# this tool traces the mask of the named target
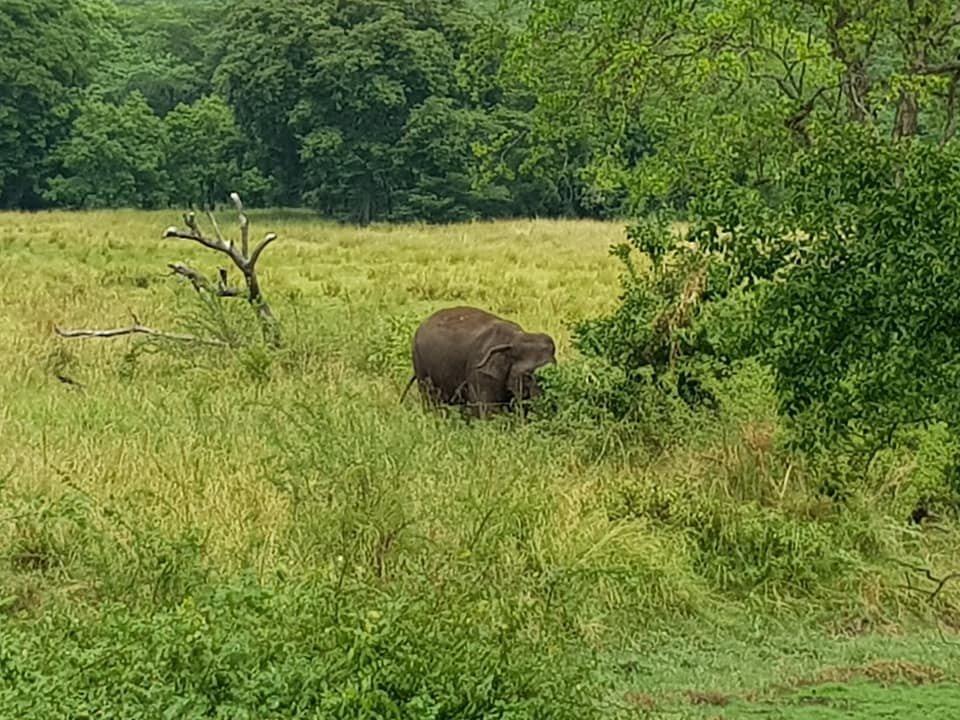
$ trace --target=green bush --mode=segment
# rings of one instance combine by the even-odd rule
[[[898,428],[940,420],[956,429],[960,414],[955,390],[960,379],[960,322],[960,215],[944,201],[960,192],[960,157],[957,144],[939,148],[917,142],[892,144],[868,131],[824,132],[818,144],[800,157],[789,178],[792,191],[784,211],[796,233],[795,250],[798,259],[772,278],[757,309],[757,351],[776,371],[783,410],[798,421],[796,426],[806,445],[859,437],[866,450],[889,443]]]
[[[57,611],[46,614],[43,631],[8,620],[0,622],[0,717],[72,718],[76,717],[363,718],[598,718],[588,687],[591,669],[568,655],[558,662],[560,648],[541,646],[523,636],[521,609],[501,603],[446,597],[442,591],[401,599],[360,587],[338,586],[335,579],[273,589],[238,580],[154,614],[135,613],[123,605],[110,605],[95,611]]]
[[[705,388],[713,378],[726,376],[734,362],[753,357],[773,369],[781,411],[792,420],[793,439],[806,448],[851,447],[869,454],[894,442],[898,429],[941,421],[955,430],[960,419],[956,390],[960,377],[960,215],[944,200],[960,193],[960,145],[933,146],[916,141],[893,143],[869,128],[818,129],[811,146],[800,151],[782,179],[785,190],[780,206],[772,207],[753,191],[719,184],[706,190],[693,206],[695,217],[681,243],[661,222],[645,220],[630,231],[630,244],[613,248],[626,267],[620,304],[611,315],[582,322],[576,329],[576,344],[587,356],[603,358],[633,383],[646,378],[697,407],[713,397]],[[631,258],[637,251],[649,260],[650,272],[639,272]],[[624,417],[626,405],[616,409]]]
[[[712,260],[705,254],[681,245],[673,232],[661,219],[654,216],[638,223],[628,230],[629,243],[615,246],[610,251],[623,263],[621,304],[608,316],[580,321],[574,328],[574,341],[580,352],[607,365],[609,380],[604,384],[615,387],[603,404],[618,419],[636,420],[651,408],[671,403],[669,398],[682,400],[688,407],[715,406],[715,398],[704,390],[702,381],[687,360],[693,358],[701,360],[714,354],[711,344],[698,321],[712,269]],[[649,270],[639,270],[633,259],[637,252],[649,263]],[[651,391],[657,391],[662,397],[650,404]]]

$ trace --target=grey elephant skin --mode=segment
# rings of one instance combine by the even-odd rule
[[[440,310],[426,319],[414,333],[412,353],[414,374],[401,397],[402,402],[413,383],[417,382],[422,399],[430,405],[464,406],[473,416],[484,417],[537,397],[542,393],[534,373],[538,369],[555,362],[555,343],[548,334],[526,332],[518,324],[477,308],[461,306]]]

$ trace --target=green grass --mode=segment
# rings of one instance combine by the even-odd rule
[[[298,211],[253,213],[254,236],[273,230],[281,236],[261,260],[261,279],[287,340],[278,352],[261,346],[242,301],[205,312],[191,289],[166,276],[165,263],[179,260],[212,273],[220,259],[186,241],[159,239],[175,212],[0,214],[0,369],[0,716],[7,717],[308,717],[591,717],[658,713],[666,717],[806,717],[810,709],[787,683],[815,679],[824,671],[900,660],[942,670],[934,684],[886,690],[849,676],[850,710],[871,718],[870,702],[957,702],[955,630],[960,624],[960,581],[928,601],[929,582],[911,573],[916,590],[904,589],[903,560],[944,573],[956,568],[957,526],[949,517],[918,528],[903,522],[912,493],[937,445],[886,456],[842,506],[818,491],[836,470],[784,451],[769,379],[761,368],[745,367],[721,389],[724,410],[719,417],[690,417],[669,409],[643,429],[596,422],[568,408],[557,418],[467,424],[397,403],[409,373],[409,339],[419,320],[442,306],[474,303],[556,337],[560,371],[586,385],[595,380],[571,346],[570,322],[607,311],[616,304],[618,267],[606,248],[624,237],[621,225],[591,222],[523,221],[442,226],[340,227]],[[131,312],[150,327],[206,333],[229,329],[254,339],[239,349],[152,346],[135,339],[64,341],[51,328],[128,325]],[[723,707],[691,703],[687,691],[722,693]]]

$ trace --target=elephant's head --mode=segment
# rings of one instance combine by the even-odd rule
[[[478,367],[485,367],[493,356],[499,355],[505,359],[506,363],[499,363],[496,372],[501,373],[505,388],[515,400],[527,400],[539,397],[542,392],[534,373],[540,368],[555,362],[555,345],[553,340],[548,334],[519,332],[510,343],[498,344],[488,349]]]

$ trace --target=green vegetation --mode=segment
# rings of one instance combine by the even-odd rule
[[[364,223],[379,219],[447,221],[496,216],[581,214],[580,183],[568,159],[544,146],[530,157],[539,140],[530,136],[532,98],[519,83],[499,73],[520,21],[503,23],[495,3],[467,3],[460,0],[385,2],[381,0],[234,2],[113,2],[109,0],[67,0],[50,6],[15,1],[0,8],[2,139],[0,202],[2,208],[166,207],[183,203],[210,204],[223,201],[222,187],[228,186],[253,203],[313,207],[333,217]]]
[[[946,518],[910,527],[896,502],[921,482],[936,482],[941,461],[931,434],[919,454],[901,448],[835,503],[822,492],[835,470],[778,444],[782,429],[772,375],[759,364],[745,365],[714,389],[723,412],[705,415],[652,390],[637,404],[652,414],[626,422],[599,416],[562,382],[601,391],[604,375],[592,359],[577,360],[569,324],[616,309],[616,263],[605,251],[623,232],[613,224],[551,221],[348,229],[283,212],[253,214],[254,227],[281,234],[261,263],[262,282],[287,338],[283,348],[270,351],[244,304],[202,304],[189,285],[163,276],[163,264],[174,257],[202,269],[211,261],[189,241],[157,239],[170,214],[114,212],[0,216],[0,244],[18,272],[4,278],[2,409],[0,415],[3,521],[0,716],[155,715],[194,717],[213,715],[451,717],[591,717],[633,712],[627,693],[648,693],[665,713],[675,703],[693,713],[685,689],[738,695],[817,675],[824,668],[903,660],[955,673],[955,650],[929,628],[951,632],[958,607],[958,586],[950,582],[929,602],[935,583],[899,563],[924,566],[941,578],[954,566],[957,526]],[[460,302],[483,305],[557,337],[561,365],[551,375],[557,414],[469,425],[396,402],[409,372],[409,334],[430,309]],[[172,347],[150,340],[62,341],[50,333],[50,322],[76,326],[123,324],[129,311],[151,326],[242,339],[234,349]],[[927,691],[949,699],[948,684]]]
[[[955,136],[960,32],[952,0],[790,0],[781,4],[761,0],[615,0],[506,3],[493,0],[306,0],[280,1],[70,0],[51,4],[11,0],[0,11],[3,104],[0,207],[165,207],[170,203],[223,201],[188,181],[193,167],[228,166],[233,188],[257,204],[312,207],[348,221],[395,220],[457,221],[476,217],[553,216],[621,217],[652,209],[696,213],[705,194],[728,187],[756,190],[767,203],[780,197],[796,152],[815,142],[811,129],[819,123],[874,127],[887,141],[914,138],[935,145]],[[128,117],[132,102],[174,127],[153,143],[153,153],[98,161],[104,138],[91,130],[112,113]],[[119,148],[140,143],[141,124],[120,123],[108,133]],[[145,192],[129,193],[130,174],[149,184]],[[63,185],[97,189],[98,193],[64,191]],[[225,104],[215,115],[196,110]]]
[[[0,10],[0,338],[0,717],[324,717],[471,718],[952,716],[960,703],[956,633],[960,630],[960,410],[956,398],[960,341],[960,140],[960,17],[952,0],[545,0],[525,4],[455,0],[5,1]],[[542,370],[543,396],[528,415],[475,422],[397,402],[410,373],[411,333],[430,311],[458,304],[478,305],[556,338],[559,364]],[[236,190],[249,206],[256,232],[278,232],[257,268],[270,311],[213,292],[210,251],[164,231],[182,211],[220,205]],[[63,340],[51,326],[121,326],[129,316],[163,333],[108,340]]]

